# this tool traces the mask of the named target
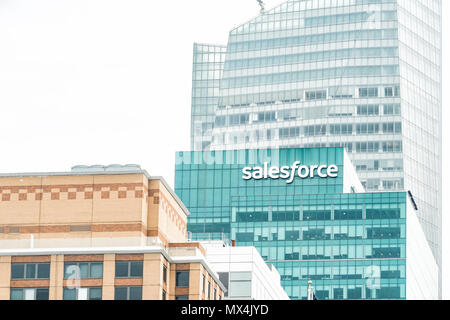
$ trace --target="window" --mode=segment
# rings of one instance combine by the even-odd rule
[[[358,105],[357,108],[357,114],[359,115],[366,116],[379,115],[379,105],[376,105],[370,104],[368,105]]]
[[[399,219],[400,217],[400,209],[367,209],[366,215],[366,219],[370,220],[383,219]]]
[[[175,296],[175,300],[189,300],[189,299],[188,295],[177,295],[179,296]]]
[[[286,139],[300,136],[300,127],[293,127],[289,128],[280,128],[279,131],[279,138],[282,139]]]
[[[299,231],[285,231],[285,238],[287,241],[291,240],[291,241],[295,240],[299,240]]]
[[[50,273],[50,263],[13,263],[11,266],[11,277],[13,280],[38,279],[49,279]]]
[[[359,153],[375,153],[379,152],[379,143],[377,142],[357,142],[356,145],[356,152]]]
[[[401,296],[401,292],[400,287],[387,287],[376,290],[376,293],[377,299],[399,299]]]
[[[350,209],[346,210],[335,210],[334,219],[337,220],[358,220],[362,219],[362,210],[353,210]]]
[[[140,286],[125,286],[121,287],[115,287],[115,300],[142,300],[142,287]]]
[[[249,232],[247,233],[236,233],[236,241],[241,242],[252,242],[254,239],[254,233]]]
[[[353,131],[353,126],[350,124],[344,124],[340,125],[330,125],[330,134],[333,135],[351,135]]]
[[[387,104],[383,106],[384,114],[385,115],[400,115],[400,104]]]
[[[378,88],[360,88],[359,91],[359,97],[378,97]]]
[[[116,261],[116,266],[115,277],[118,278],[141,278],[143,273],[143,262],[141,261]]]
[[[48,300],[49,298],[49,289],[47,288],[11,288],[10,294],[11,294],[10,300]]]
[[[251,294],[251,284],[252,276],[250,272],[230,272],[230,287],[228,293],[229,298],[233,299],[234,298],[250,298]]]
[[[402,142],[400,141],[389,141],[387,142],[383,142],[383,152],[401,152],[402,150]]]
[[[378,133],[379,131],[379,124],[375,123],[368,123],[366,124],[357,124],[356,127],[357,134],[371,134]]]
[[[205,293],[206,289],[206,278],[204,274],[202,276],[202,292]]]
[[[237,212],[236,214],[237,222],[263,222],[268,221],[268,212]]]
[[[164,264],[163,266],[163,282],[166,283],[167,283],[167,268]]]
[[[276,112],[259,112],[257,115],[257,121],[255,122],[273,122],[277,120],[276,116]]]
[[[188,288],[189,286],[189,271],[176,271],[176,287],[179,288]]]
[[[278,212],[274,211],[273,213],[272,211],[272,221],[299,221],[299,219],[300,213],[296,211],[285,212],[285,211]]]
[[[331,211],[328,210],[324,211],[306,211],[306,209],[303,213],[303,220],[306,221],[316,221],[331,220]]]
[[[249,121],[249,114],[240,114],[236,115],[233,115],[229,116],[229,125],[232,126],[247,124]]]
[[[353,289],[348,288],[347,292],[348,296],[348,299],[353,299],[353,300],[357,299],[361,299],[362,297],[362,289],[361,287],[357,287]]]
[[[217,291],[215,287],[214,290],[214,294],[213,299],[216,300],[217,300]]]
[[[386,133],[401,133],[402,129],[401,123],[399,122],[395,122],[397,123],[383,123],[383,132]]]
[[[323,100],[327,98],[327,91],[325,90],[322,90],[318,91],[306,92],[305,98],[309,101],[310,100]]]
[[[64,265],[64,279],[72,278],[75,276],[80,279],[98,279],[103,278],[103,262],[66,262]]]
[[[306,126],[305,129],[305,136],[321,136],[326,135],[326,125],[317,125],[315,126]]]
[[[394,95],[394,91],[392,87],[386,87],[385,90],[385,97],[393,97]]]
[[[215,126],[218,127],[225,127],[226,125],[226,117],[224,116],[217,116],[215,119]]]
[[[102,288],[100,287],[85,287],[83,288],[73,288],[75,289],[68,288],[64,288],[63,297],[64,300],[101,300],[102,298]]]

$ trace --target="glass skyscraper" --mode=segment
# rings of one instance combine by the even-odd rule
[[[437,262],[441,265],[441,12],[441,0],[291,0],[241,25],[230,32],[227,46],[196,45],[194,53],[192,113],[192,150],[207,150],[302,147],[331,147],[342,146],[346,148],[367,191],[411,190],[420,209],[419,218]]]
[[[274,265],[280,274],[283,288],[291,299],[307,299],[308,279],[313,281],[318,299],[436,299],[438,295],[438,268],[418,219],[419,210],[411,193],[403,192],[389,192],[365,193],[348,156],[342,148],[329,148],[234,150],[223,151],[183,152],[177,153],[175,180],[175,191],[191,213],[188,219],[188,230],[196,240],[220,240],[225,235],[236,242],[237,246],[254,246],[265,260]]]

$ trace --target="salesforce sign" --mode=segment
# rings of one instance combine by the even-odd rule
[[[284,179],[288,185],[293,182],[294,178],[298,177],[302,179],[310,178],[314,178],[316,175],[321,178],[337,178],[339,169],[337,165],[301,165],[301,161],[296,161],[290,166],[284,166],[280,167],[274,166],[269,167],[268,162],[265,162],[263,167],[246,167],[242,169],[243,176],[241,177],[245,180],[249,180],[254,179],[254,180],[269,179]]]

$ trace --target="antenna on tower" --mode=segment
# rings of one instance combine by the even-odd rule
[[[265,5],[263,1],[264,0],[257,0],[258,3],[261,8],[260,10],[261,14],[264,14],[265,12]]]

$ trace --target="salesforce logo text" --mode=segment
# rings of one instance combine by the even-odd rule
[[[265,162],[263,167],[246,167],[242,169],[243,176],[241,177],[245,180],[255,179],[253,180],[269,179],[286,179],[287,184],[291,184],[296,176],[302,179],[313,178],[317,175],[321,178],[337,178],[339,169],[337,165],[310,165],[312,166],[301,165],[300,161],[295,161],[291,167],[287,166],[278,167],[274,166],[269,167],[267,162]]]

